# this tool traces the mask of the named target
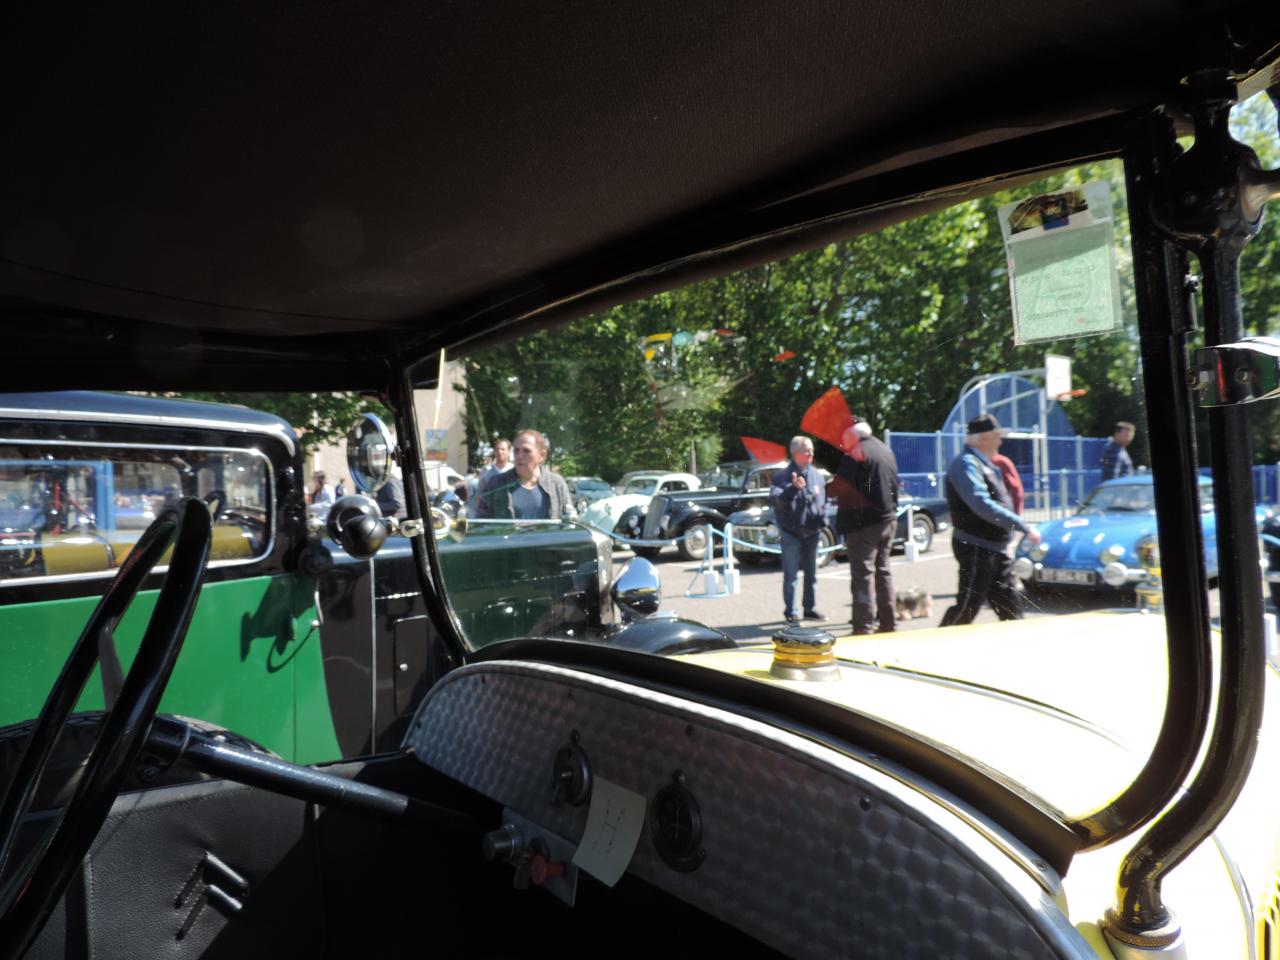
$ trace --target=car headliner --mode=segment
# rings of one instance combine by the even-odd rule
[[[561,318],[878,226],[982,188],[986,179],[1117,151],[1131,116],[1175,96],[1179,80],[1200,65],[1229,62],[1240,76],[1266,63],[1280,37],[1280,12],[1271,0],[1234,3],[877,0],[790,5],[754,0],[716,5],[661,0],[632,7],[567,0],[554,4],[410,3],[281,7],[151,4],[117,7],[27,5],[10,16],[3,70],[9,98],[0,184],[0,306],[9,353],[9,387],[262,387],[356,387],[386,380],[387,362]],[[1224,55],[1228,8],[1233,37],[1249,39]]]

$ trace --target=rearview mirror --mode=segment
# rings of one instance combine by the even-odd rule
[[[379,417],[371,413],[364,413],[351,427],[347,436],[347,451],[348,469],[357,488],[366,493],[374,493],[387,483],[391,475],[394,443],[389,430]]]

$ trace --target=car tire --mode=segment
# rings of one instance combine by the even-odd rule
[[[828,528],[824,527],[819,531],[817,566],[821,568],[829,564],[835,558],[835,551],[830,549],[836,545],[836,538],[833,532]]]
[[[911,535],[920,553],[925,553],[931,551],[935,530],[935,526],[932,518],[925,514],[917,513],[913,515]]]
[[[710,524],[700,522],[692,524],[683,530],[677,543],[677,549],[684,560],[702,560],[706,551],[714,542]]]
[[[652,562],[657,560],[661,551],[661,547],[644,547],[638,546],[632,548],[634,555]]]

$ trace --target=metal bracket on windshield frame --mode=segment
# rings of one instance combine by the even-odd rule
[[[1170,708],[1176,694],[1195,712],[1194,721],[1182,725],[1195,731],[1182,750],[1166,749],[1166,790],[1181,788],[1206,727],[1209,731],[1202,764],[1175,802],[1125,857],[1119,872],[1117,903],[1107,914],[1103,929],[1114,946],[1151,948],[1178,942],[1181,927],[1160,896],[1163,877],[1210,835],[1237,798],[1253,760],[1262,716],[1265,648],[1247,404],[1270,394],[1269,347],[1245,340],[1240,306],[1239,256],[1260,227],[1264,203],[1280,189],[1280,174],[1261,170],[1254,151],[1233,139],[1227,122],[1237,94],[1234,78],[1223,68],[1193,74],[1186,84],[1186,106],[1195,126],[1195,144],[1184,154],[1175,147],[1167,120],[1157,117],[1135,139],[1127,158],[1144,364],[1149,402],[1171,404],[1172,423],[1151,425],[1162,553],[1174,561],[1176,577],[1166,576],[1166,593],[1179,593],[1185,616],[1170,615]],[[1208,725],[1212,674],[1207,665],[1203,556],[1171,557],[1164,541],[1199,548],[1198,540],[1166,526],[1181,523],[1196,500],[1194,432],[1186,389],[1203,384],[1207,410],[1219,556],[1232,572],[1219,580],[1222,638],[1216,714]],[[1204,337],[1208,344],[1179,385],[1173,366],[1184,353],[1189,324],[1184,253],[1196,255],[1202,274]],[[1179,652],[1196,662],[1189,672],[1174,661]],[[1167,712],[1160,738],[1177,726]],[[1183,276],[1170,275],[1174,264],[1182,266]]]

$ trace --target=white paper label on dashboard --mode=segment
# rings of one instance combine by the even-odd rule
[[[645,797],[596,776],[593,783],[586,827],[572,862],[608,886],[614,886],[624,873],[634,853],[644,824],[646,804]]]

